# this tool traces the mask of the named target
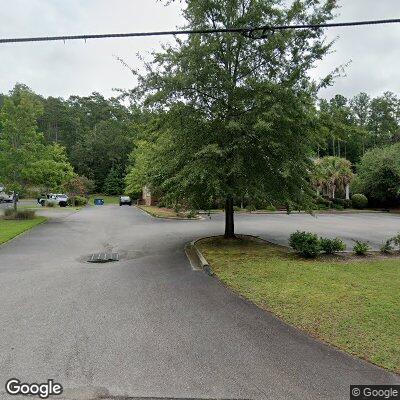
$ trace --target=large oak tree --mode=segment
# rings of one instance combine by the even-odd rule
[[[225,237],[234,238],[234,201],[245,196],[253,201],[260,199],[290,205],[299,205],[307,199],[312,144],[315,140],[316,124],[314,103],[318,85],[310,80],[309,71],[329,50],[331,43],[326,43],[323,29],[294,30],[277,31],[262,39],[250,38],[239,33],[211,34],[193,34],[182,40],[177,38],[175,45],[167,46],[148,63],[146,74],[139,76],[139,84],[136,93],[144,97],[148,106],[162,112],[164,124],[159,128],[159,134],[150,136],[154,145],[146,147],[152,153],[140,158],[146,160],[146,182],[155,190],[160,190],[166,197],[185,200],[194,206],[203,207],[217,198],[225,198],[226,222]],[[289,24],[321,24],[332,18],[336,1],[298,0],[290,2],[275,0],[184,0],[183,14],[187,22],[185,28],[195,30]],[[144,169],[139,164],[132,168]],[[329,78],[320,83],[328,83]]]

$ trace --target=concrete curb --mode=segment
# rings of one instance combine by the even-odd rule
[[[196,245],[197,241],[204,239],[204,238],[198,240],[187,243],[185,247],[185,252],[188,258],[193,270],[198,271],[203,271],[210,276],[215,276],[211,266],[200,251]]]

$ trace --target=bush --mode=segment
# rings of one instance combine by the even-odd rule
[[[321,248],[320,241],[317,235],[309,232],[302,232],[298,231],[294,233],[290,236],[289,244],[292,248],[303,256],[307,258],[313,258],[317,256],[321,252]]]
[[[366,208],[368,204],[368,200],[366,196],[362,194],[354,194],[352,197],[352,203],[354,208],[358,209],[362,209]]]
[[[353,201],[344,199],[336,198],[333,201],[334,204],[343,207],[345,209],[351,208],[352,206],[352,202]]]
[[[252,204],[251,204],[247,206],[247,211],[251,213],[251,212],[256,211],[256,207]]]
[[[338,252],[346,250],[346,246],[344,242],[341,239],[337,238],[333,239],[325,238],[320,238],[320,247],[324,253],[332,255]]]
[[[47,201],[46,199],[45,203],[45,207],[53,208],[55,207],[55,203],[51,201]]]
[[[192,219],[196,218],[197,214],[196,210],[192,210],[188,212],[186,216],[187,218]]]
[[[398,234],[392,238],[387,240],[381,247],[380,251],[385,254],[389,254],[396,249],[393,246],[400,247],[400,233]]]
[[[358,174],[358,189],[374,202],[378,204],[393,205],[399,204],[400,196],[400,143],[396,143],[388,146],[373,149],[366,152],[357,168]]]
[[[400,247],[400,233],[398,233],[398,234],[391,239],[391,240],[396,246]]]
[[[88,203],[88,199],[82,196],[71,196],[68,201],[68,205],[73,206],[82,207],[87,205]]]
[[[344,210],[344,206],[343,206],[339,204],[333,204],[332,208],[336,210],[340,211]]]
[[[328,199],[321,196],[320,196],[315,199],[316,209],[321,210],[326,210],[332,208],[333,202]]]
[[[391,238],[384,243],[383,244],[380,249],[381,253],[385,254],[389,254],[393,251],[392,240]]]
[[[5,209],[4,215],[5,219],[12,220],[30,220],[35,218],[35,211],[33,210],[19,210],[15,212],[14,209]]]
[[[367,252],[370,248],[369,244],[365,242],[357,241],[354,247],[354,252],[358,255],[366,255]]]
[[[277,208],[275,206],[271,205],[270,205],[266,207],[266,210],[272,212],[278,211],[277,210]]]

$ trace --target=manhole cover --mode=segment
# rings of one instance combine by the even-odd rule
[[[94,253],[89,257],[87,261],[90,263],[104,263],[115,262],[119,261],[119,257],[118,253]]]

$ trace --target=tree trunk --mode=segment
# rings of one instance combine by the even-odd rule
[[[348,183],[346,186],[346,200],[350,200],[350,187]]]
[[[229,195],[226,199],[225,210],[225,233],[224,238],[229,239],[235,238],[234,227],[234,214],[233,201],[233,197]]]

